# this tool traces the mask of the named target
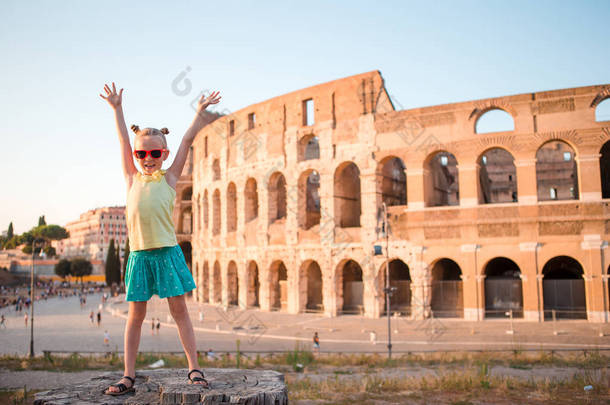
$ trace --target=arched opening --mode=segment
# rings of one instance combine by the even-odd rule
[[[404,162],[399,157],[387,157],[378,164],[376,175],[378,196],[377,201],[379,207],[384,201],[387,206],[398,206],[407,204],[407,194],[406,175]]]
[[[523,317],[523,301],[521,271],[517,264],[513,261],[504,257],[498,257],[489,261],[484,270],[485,278],[484,290],[485,300],[485,317],[506,317],[511,310],[514,317]]]
[[[475,132],[478,134],[494,132],[499,132],[514,131],[514,121],[511,115],[504,110],[499,108],[492,108],[480,115],[475,124]]]
[[[286,198],[286,180],[282,173],[276,172],[270,176],[268,185],[269,201],[268,199],[269,219],[269,223],[286,218],[287,205]]]
[[[543,289],[544,311],[545,319],[552,319],[554,313],[556,319],[587,319],[586,305],[585,286],[583,276],[584,272],[582,267],[578,261],[568,256],[558,256],[549,260],[542,269],[543,277]]]
[[[237,203],[236,186],[232,181],[227,188],[227,232],[233,232],[237,230]]]
[[[248,287],[247,294],[247,307],[259,307],[259,293],[260,289],[259,274],[258,268],[256,262],[251,261],[248,263],[247,270]]]
[[[209,209],[208,192],[209,191],[205,190],[203,200],[203,214],[202,212],[203,217],[204,229],[208,230],[209,222]]]
[[[390,300],[390,312],[395,313],[399,312],[403,315],[411,315],[411,280],[409,268],[401,259],[394,259],[389,262],[389,268],[390,286],[393,290]],[[382,284],[381,287],[385,288],[386,265],[384,263],[380,269],[381,275],[380,279]],[[386,313],[387,308],[385,305],[385,293],[384,296],[384,313]]]
[[[216,189],[213,194],[213,213],[212,234],[217,236],[220,232],[221,222],[220,212],[221,212],[220,190]]]
[[[220,163],[219,159],[214,159],[213,162],[212,166],[213,176],[213,181],[216,181],[221,179],[221,172]]]
[[[610,198],[610,141],[607,141],[602,147],[600,151],[600,160],[599,164],[600,168],[601,188],[602,192],[602,198]]]
[[[319,138],[311,134],[302,137],[299,141],[298,146],[298,160],[302,161],[314,159],[320,159]]]
[[[306,278],[307,293],[306,310],[314,312],[324,312],[323,299],[323,283],[321,270],[317,262],[310,260],[302,270]]]
[[[192,274],[192,246],[190,242],[186,241],[185,242],[181,242],[179,245],[181,249],[188,267]]]
[[[237,306],[238,304],[239,291],[238,274],[237,266],[235,261],[230,261],[228,265],[227,271],[228,291],[228,304]]]
[[[182,210],[181,214],[180,233],[187,234],[192,234],[192,212],[191,207],[187,207]]]
[[[440,151],[429,156],[424,163],[424,191],[425,205],[430,207],[441,206],[453,206],[459,204],[459,181],[457,165],[457,161],[453,154],[444,151]]]
[[[221,269],[219,261],[215,261],[213,268],[213,287],[212,291],[213,303],[216,304],[221,303],[222,299],[222,288]]]
[[[362,313],[363,307],[363,275],[362,270],[359,264],[353,260],[347,260],[342,267],[337,278],[338,284],[338,294],[342,299],[342,313]]]
[[[197,230],[201,232],[202,225],[202,221],[200,220],[201,216],[201,197],[198,193],[197,197],[196,210],[196,214],[195,212],[194,217],[196,220],[197,225]]]
[[[210,293],[209,270],[209,265],[207,261],[205,261],[203,265],[202,274],[202,281],[200,287],[202,290],[202,301],[208,303],[210,302]]]
[[[536,153],[536,167],[537,193],[539,201],[556,200],[570,200],[579,198],[577,167],[574,149],[563,141],[550,141],[541,146]]]
[[[270,267],[269,293],[271,310],[287,310],[287,270],[283,262],[278,260],[272,263]]]
[[[463,317],[463,286],[461,277],[462,273],[458,264],[453,260],[445,258],[436,261],[431,271],[432,280],[431,285],[431,309],[435,318],[444,317]]]
[[[597,105],[595,112],[595,116],[596,122],[610,121],[610,97],[608,98],[607,98]]]
[[[249,222],[257,218],[258,214],[258,206],[257,183],[254,178],[249,178],[246,183],[245,190],[245,221]]]
[[[478,160],[478,176],[479,184],[478,191],[480,204],[518,202],[517,188],[516,169],[513,156],[507,151],[501,148],[492,148],[483,153]]]
[[[184,201],[190,201],[192,198],[192,187],[188,187],[184,189],[181,196],[181,200]]]
[[[336,170],[334,176],[334,210],[335,220],[337,221],[336,226],[341,227],[360,227],[361,204],[360,173],[358,168],[353,162],[348,162],[339,166]]]
[[[320,176],[318,172],[314,170],[308,170],[301,174],[298,181],[298,219],[299,227],[306,230],[311,228],[313,226],[320,224],[320,197],[319,193],[320,183]]]

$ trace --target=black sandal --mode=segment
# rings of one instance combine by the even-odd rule
[[[204,378],[204,374],[201,370],[195,369],[194,369],[189,372],[187,376],[188,378],[188,384],[202,385],[202,388],[210,389],[209,382]],[[200,373],[202,377],[196,376],[192,378],[191,379],[191,374],[195,372]],[[197,382],[202,382],[205,384],[194,384]]]
[[[124,376],[120,379],[128,379],[133,384],[129,387],[126,387],[126,385],[122,383],[117,383],[111,384],[109,388],[104,392],[104,394],[109,395],[116,396],[123,395],[127,393],[135,391],[134,385],[135,383],[135,379],[128,376]],[[119,389],[119,391],[115,392],[109,390],[110,387],[115,387]]]

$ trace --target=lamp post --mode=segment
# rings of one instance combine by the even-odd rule
[[[391,333],[391,320],[390,299],[394,288],[390,287],[389,262],[389,231],[387,219],[387,207],[385,201],[382,204],[382,229],[385,235],[386,248],[385,253],[386,258],[385,263],[385,285],[383,290],[385,294],[385,298],[388,333],[388,342],[387,346],[388,350],[388,358],[391,359],[392,352]],[[381,246],[375,244],[374,255],[381,255]],[[378,225],[379,223],[379,216],[378,218]],[[379,226],[377,228],[379,231]]]
[[[30,297],[30,346],[29,357],[32,358],[34,357],[34,320],[34,291],[35,287],[34,278],[34,260],[36,244],[37,242],[42,241],[43,243],[41,249],[40,256],[44,257],[43,249],[44,245],[44,240],[39,239],[35,238],[32,243],[32,259],[31,274]]]

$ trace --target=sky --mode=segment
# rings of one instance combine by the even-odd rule
[[[258,1],[186,2],[136,1],[129,2],[35,1],[29,2],[4,0],[0,4],[0,81],[0,135],[4,149],[0,163],[0,232],[12,221],[17,234],[36,226],[39,216],[44,214],[47,222],[63,226],[91,208],[125,205],[126,192],[112,110],[99,96],[104,84],[113,81],[124,88],[123,103],[127,125],[169,127],[168,147],[175,152],[194,115],[190,104],[201,90],[220,90],[223,99],[216,110],[233,111],[282,94],[324,82],[376,69],[380,70],[397,110],[529,92],[610,83],[610,23],[610,1],[388,1],[313,1],[303,2]]]

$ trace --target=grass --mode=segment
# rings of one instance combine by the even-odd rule
[[[331,354],[315,355],[298,343],[292,351],[280,354],[247,356],[242,353],[239,358],[225,353],[212,360],[203,356],[199,359],[201,367],[236,368],[239,362],[239,367],[253,369],[273,369],[284,373],[291,401],[316,401],[320,403],[381,403],[385,402],[404,403],[436,403],[462,405],[478,403],[482,400],[487,403],[591,403],[610,403],[608,366],[610,358],[598,352],[562,354],[519,352],[500,355],[496,353],[436,353],[398,356],[389,361],[382,355]],[[114,351],[100,356],[77,354],[39,356],[32,359],[16,356],[0,356],[0,367],[10,370],[42,370],[68,372],[87,370],[122,370],[122,356]],[[547,378],[531,379],[492,375],[491,370],[498,365],[518,370],[531,370],[537,367],[572,367],[578,369],[573,377],[563,380]],[[159,360],[163,360],[166,368],[187,368],[187,362],[184,354],[139,353],[136,360],[136,368],[141,369]],[[32,403],[32,391],[22,390],[0,391],[0,404],[19,404]],[[416,368],[423,368],[426,372],[413,377]],[[585,392],[582,387],[592,384],[593,390]]]

